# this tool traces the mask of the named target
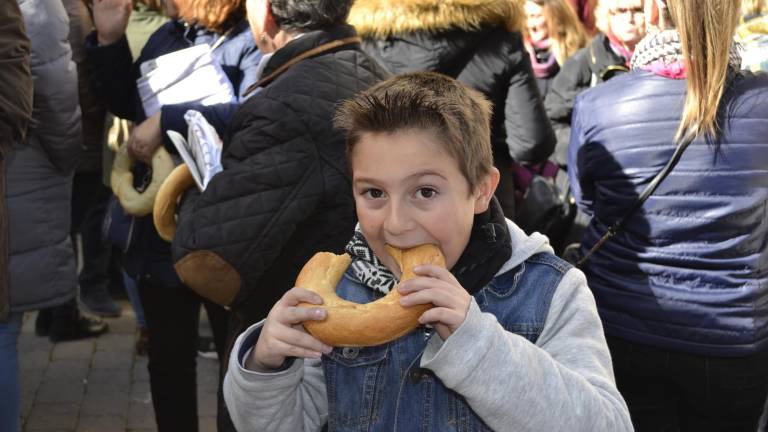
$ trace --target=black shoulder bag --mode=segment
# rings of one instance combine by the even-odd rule
[[[576,262],[575,266],[579,268],[607,242],[621,232],[629,219],[647,200],[658,188],[671,172],[681,158],[684,152],[694,139],[696,135],[689,129],[682,140],[677,147],[671,158],[668,162],[649,184],[633,204],[625,215],[608,228],[604,236],[582,257]]]

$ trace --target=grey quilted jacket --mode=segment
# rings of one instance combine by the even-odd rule
[[[301,267],[317,251],[332,251],[340,253],[353,232],[356,220],[354,203],[345,155],[345,135],[332,127],[332,118],[337,104],[386,77],[387,73],[362,51],[357,43],[341,46],[300,61],[286,70],[243,104],[233,118],[224,140],[223,171],[214,177],[200,197],[187,197],[183,203],[173,247],[177,270],[186,284],[200,292],[190,280],[190,272],[207,277],[218,272],[222,276],[207,288],[216,289],[227,283],[234,283],[239,290],[230,303],[246,325],[264,318],[271,307],[292,286]],[[331,29],[307,33],[277,51],[268,61],[262,77],[269,76],[282,65],[310,50],[333,41],[355,37],[354,27],[343,25]],[[194,257],[201,254],[215,258],[194,261]]]
[[[13,146],[6,162],[7,174],[6,195],[9,218],[9,281],[10,307],[13,312],[37,309],[62,303],[74,296],[76,285],[76,272],[74,254],[70,239],[70,204],[73,172],[81,151],[81,128],[76,69],[68,40],[69,21],[61,0],[18,0],[25,22],[32,49],[30,62],[34,86],[33,119],[28,131],[26,145],[17,144]]]

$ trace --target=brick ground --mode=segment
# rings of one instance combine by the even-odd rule
[[[98,338],[80,341],[53,344],[46,338],[37,337],[34,333],[35,314],[26,314],[22,334],[19,341],[19,357],[22,392],[22,416],[25,431],[125,432],[154,431],[155,425],[148,380],[146,357],[136,356],[133,351],[135,339],[135,322],[133,314],[127,302],[121,302],[124,310],[121,318],[107,319],[111,330]],[[215,431],[217,371],[218,361],[198,357],[198,411],[200,418],[200,432]]]

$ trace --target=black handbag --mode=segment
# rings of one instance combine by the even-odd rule
[[[527,179],[519,166],[514,167],[516,186],[522,193],[522,197],[517,204],[516,216],[515,220],[516,224],[529,234],[537,232],[550,236],[560,232],[571,223],[575,214],[575,204],[570,197],[567,178],[563,171],[553,163],[547,163],[540,166],[538,170],[531,172],[529,168],[521,168],[529,171]]]

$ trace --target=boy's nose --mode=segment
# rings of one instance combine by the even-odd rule
[[[412,218],[410,217],[406,206],[400,203],[392,202],[389,207],[384,223],[383,227],[388,235],[392,236],[393,240],[412,229],[413,223]]]

